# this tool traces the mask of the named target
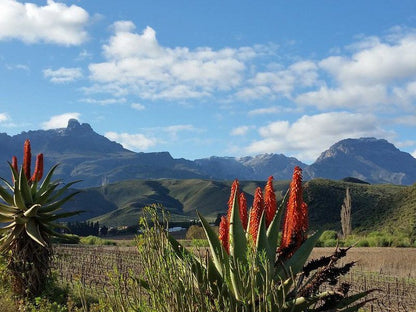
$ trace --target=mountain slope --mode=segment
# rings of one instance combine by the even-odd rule
[[[399,150],[392,144],[383,139],[367,138],[359,139],[347,139],[340,141],[332,146],[326,151],[322,153],[315,163],[305,168],[305,175],[310,178],[314,178],[318,177],[334,179],[341,179],[348,176],[356,178],[372,183],[389,183],[401,185],[409,185],[416,182],[416,159],[409,154]]]
[[[111,226],[130,225],[136,226],[144,206],[155,203],[163,205],[170,213],[174,221],[196,219],[196,210],[209,219],[214,220],[218,213],[225,214],[227,210],[227,203],[229,196],[231,182],[194,179],[182,180],[161,179],[157,180],[137,180],[118,182],[104,187],[87,189],[74,201],[67,204],[65,209],[84,209],[86,213],[77,217],[78,221],[89,219]],[[382,185],[373,185],[323,179],[315,179],[305,183],[304,199],[309,207],[310,230],[315,230],[320,228],[340,230],[340,210],[348,186],[352,200],[352,226],[355,231],[370,232],[375,230],[393,232],[399,231],[409,235],[416,230],[416,184],[412,186]],[[254,191],[256,187],[264,188],[265,182],[251,181],[240,181],[240,187],[246,194],[248,206],[252,205]],[[277,197],[281,200],[288,187],[290,181],[276,181],[274,185]]]

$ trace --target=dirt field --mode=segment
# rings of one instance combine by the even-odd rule
[[[411,278],[416,279],[416,248],[389,248],[385,247],[381,248],[373,248],[369,247],[363,248],[356,247],[358,248],[351,248],[347,253],[346,259],[341,260],[344,262],[357,261],[357,262],[354,268],[355,271],[371,272],[402,278]],[[335,248],[330,247],[328,248],[315,248],[312,253],[311,258],[317,258],[321,256],[331,254]]]

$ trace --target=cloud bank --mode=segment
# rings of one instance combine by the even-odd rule
[[[89,37],[85,28],[89,20],[89,14],[81,7],[74,5],[68,6],[63,3],[59,3],[49,0],[45,6],[39,6],[33,3],[23,3],[13,0],[2,0],[0,3],[0,40],[15,39],[20,40],[26,43],[34,43],[43,42],[67,46],[79,45],[85,41]]]

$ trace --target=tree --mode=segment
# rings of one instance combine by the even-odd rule
[[[351,198],[349,188],[347,187],[345,196],[344,201],[341,208],[341,220],[342,234],[343,238],[345,238],[352,233],[351,216]]]
[[[81,211],[56,213],[57,209],[79,192],[67,193],[69,187],[78,181],[69,183],[59,189],[60,181],[51,181],[56,165],[52,168],[41,183],[43,172],[43,154],[38,154],[33,175],[30,174],[31,156],[30,140],[25,140],[23,164],[19,171],[16,157],[14,156],[11,163],[9,163],[12,175],[12,182],[10,183],[3,179],[5,187],[0,185],[0,223],[4,223],[0,227],[0,251],[7,260],[7,269],[11,275],[13,291],[19,296],[32,298],[40,295],[45,286],[50,270],[50,263],[52,252],[51,237],[68,238],[56,230],[64,227],[54,221],[72,216]]]

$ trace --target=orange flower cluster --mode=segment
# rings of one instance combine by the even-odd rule
[[[244,193],[240,193],[238,180],[236,179],[232,184],[230,196],[228,202],[228,208],[227,217],[222,217],[220,222],[219,229],[219,238],[228,254],[229,250],[229,229],[231,217],[232,210],[234,203],[234,197],[237,196],[238,202],[237,200],[239,214],[244,230],[246,230],[248,222],[247,208],[247,204],[246,199]]]
[[[308,226],[308,211],[307,204],[303,201],[302,182],[302,169],[296,165],[290,186],[290,193],[285,216],[283,227],[281,244],[279,250],[286,258],[290,257],[301,245],[306,239],[306,233]]]
[[[38,154],[36,160],[35,169],[32,176],[31,175],[31,151],[30,140],[26,140],[24,144],[23,167],[23,171],[25,175],[28,182],[29,183],[35,182],[36,181],[40,181],[43,175],[43,154]],[[11,165],[13,169],[17,172],[18,172],[18,166],[17,157],[13,155]]]
[[[248,229],[249,234],[254,243],[256,242],[262,214],[266,213],[266,224],[268,227],[275,215],[277,207],[276,199],[272,184],[273,178],[270,176],[264,190],[264,200],[263,197],[263,193],[260,187],[256,189],[254,198],[253,205],[250,211],[250,224],[248,224],[248,219],[247,202],[244,193],[240,193],[238,180],[235,180],[232,185],[230,197],[228,203],[228,209],[227,216],[221,218],[219,229],[219,238],[226,251],[229,252],[229,229],[232,209],[234,201],[234,196],[237,196],[238,200],[238,209],[241,222],[245,231]]]

